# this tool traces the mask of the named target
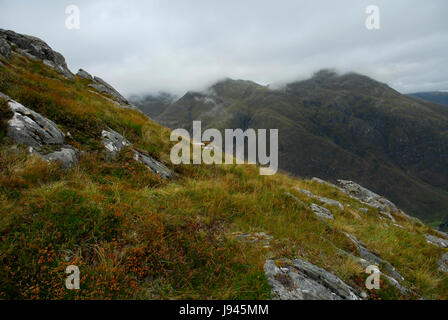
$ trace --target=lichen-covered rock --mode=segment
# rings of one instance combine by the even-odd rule
[[[276,265],[275,261],[271,260],[266,261],[264,267],[265,273],[272,288],[271,293],[274,299],[287,300],[362,300],[361,296],[354,289],[349,286],[339,278],[333,274],[306,261],[299,259],[295,259],[290,263],[284,264],[280,267]]]
[[[425,233],[425,237],[427,241],[427,242],[440,247],[443,248],[448,248],[448,241],[447,239],[443,239],[432,235],[426,234]]]
[[[110,129],[102,131],[103,144],[110,155],[114,157],[124,148],[132,145],[128,140],[118,133]],[[134,153],[134,159],[146,165],[147,168],[152,172],[166,179],[174,178],[174,174],[171,170],[161,163],[150,156],[143,153],[143,152],[133,149]]]
[[[59,72],[67,78],[74,79],[72,74],[68,68],[64,57],[59,53],[53,50],[45,42],[38,38],[13,32],[14,31],[0,29],[0,53],[7,58],[9,57],[12,51],[12,46],[14,46],[18,52],[30,58],[43,61],[43,63]]]
[[[0,92],[0,97],[8,100],[8,105],[13,114],[12,118],[7,122],[7,136],[16,143],[25,145],[30,147],[30,151],[47,161],[59,162],[62,168],[69,168],[77,164],[77,158],[76,151],[71,147],[64,144],[65,136],[55,123],[30,109],[11,99]],[[44,153],[41,151],[49,147],[52,152]]]
[[[336,200],[323,197],[316,195],[307,190],[302,189],[300,188],[296,188],[296,190],[306,195],[323,203],[332,206],[336,206],[340,208],[342,210],[344,210],[344,206],[338,201]]]
[[[13,100],[10,100],[8,104],[11,110],[14,114],[11,120],[8,121],[7,135],[16,143],[34,147],[38,147],[44,145],[62,145],[64,142],[64,134],[59,129],[55,123],[28,108]]]
[[[310,207],[313,212],[317,217],[325,219],[329,219],[334,220],[334,217],[330,210],[327,209],[316,204],[312,203],[310,206]]]

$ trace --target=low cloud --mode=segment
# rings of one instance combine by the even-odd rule
[[[380,9],[381,30],[367,30],[364,25],[366,18],[365,9],[371,1],[309,1],[221,0],[119,1],[106,0],[94,1],[50,1],[0,0],[0,27],[40,37],[65,56],[72,71],[82,68],[105,79],[125,94],[165,91],[181,94],[190,89],[201,89],[216,80],[226,77],[252,80],[261,84],[279,83],[308,77],[316,70],[326,68],[363,73],[383,82],[404,93],[419,91],[448,89],[448,24],[446,17],[448,2],[444,0],[435,0],[428,2],[405,0],[388,1],[382,0],[375,3]],[[69,30],[65,28],[65,8],[70,4],[78,5],[81,13],[81,30]]]

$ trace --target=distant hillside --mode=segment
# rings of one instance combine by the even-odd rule
[[[157,94],[138,95],[134,95],[129,98],[129,100],[143,112],[150,117],[153,118],[157,117],[160,114],[165,111],[166,107],[176,101],[176,97],[168,93],[161,92]]]
[[[431,102],[442,104],[448,106],[448,92],[434,91],[436,92],[421,92],[417,93],[409,94],[409,96],[425,100]]]
[[[279,128],[280,168],[302,177],[319,176],[332,181],[341,177],[357,181],[394,200],[411,213],[429,222],[441,223],[448,215],[448,109],[440,105],[417,100],[401,94],[386,85],[364,76],[356,74],[338,75],[330,71],[317,72],[310,80],[291,83],[280,90],[273,90],[249,81],[227,79],[212,86],[204,92],[189,92],[154,119],[172,128],[191,128],[193,120],[202,120],[203,127],[226,128]]]

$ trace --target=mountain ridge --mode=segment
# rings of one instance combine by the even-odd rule
[[[330,70],[322,70],[308,80],[292,82],[279,89],[273,89],[249,81],[228,79],[218,82],[201,92],[189,92],[171,105],[167,105],[153,119],[171,128],[184,128],[191,131],[192,120],[201,120],[204,128],[216,128],[222,130],[226,128],[278,128],[280,132],[280,168],[299,176],[306,177],[320,176],[333,181],[342,177],[361,182],[368,187],[388,196],[412,213],[428,222],[441,224],[448,216],[445,204],[448,199],[448,139],[448,110],[439,105],[405,96],[385,84],[355,73],[339,74]],[[288,142],[292,136],[298,139],[299,147]],[[400,184],[400,191],[396,191],[391,185]],[[411,198],[415,198],[418,204],[413,204]],[[332,162],[330,154],[335,155]]]

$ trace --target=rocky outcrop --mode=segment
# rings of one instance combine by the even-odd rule
[[[64,144],[65,136],[55,123],[48,119],[4,95],[0,93],[0,97],[8,99],[8,105],[13,114],[12,118],[8,121],[7,132],[7,136],[16,143],[25,145],[30,147],[30,151],[39,156],[45,160],[58,162],[64,168],[69,168],[77,164],[77,160],[76,151],[70,146]]]
[[[333,274],[306,261],[300,259],[296,259],[288,263],[283,263],[279,267],[274,260],[267,260],[264,266],[265,274],[272,288],[271,293],[274,299],[287,300],[362,300],[361,296],[351,287],[349,286],[339,278]]]
[[[64,57],[59,53],[53,50],[43,41],[38,38],[26,35],[19,34],[9,30],[0,29],[0,54],[6,58],[9,58],[13,51],[15,50],[19,53],[36,60],[41,60],[46,65],[54,69],[69,79],[74,79],[72,74],[68,68]]]
[[[398,208],[392,202],[385,198],[371,191],[352,181],[342,180],[338,180],[339,185],[344,192],[357,199],[363,202],[368,204],[373,207],[376,208],[385,213],[392,212],[392,213],[399,212]]]
[[[10,109],[14,114],[12,119],[8,121],[7,135],[16,143],[34,147],[39,147],[43,145],[63,145],[64,141],[64,134],[59,129],[55,123],[15,101],[10,100],[8,104]]]
[[[125,98],[116,90],[112,86],[102,79],[98,77],[94,77],[92,83],[88,85],[100,92],[110,96],[113,100],[124,106],[130,106],[129,101]]]
[[[118,133],[111,129],[103,130],[102,135],[103,143],[108,153],[113,157],[117,156],[122,149],[126,147],[131,146],[131,144],[128,140]],[[166,179],[174,178],[174,173],[164,165],[150,156],[145,154],[141,151],[135,149],[131,149],[134,151],[134,159],[146,165],[147,168],[152,172]]]
[[[121,135],[111,129],[108,130],[110,131],[103,130],[102,133],[102,140],[105,147],[112,156],[115,156],[124,148],[131,145],[130,142]]]
[[[342,210],[344,210],[344,206],[338,201],[336,200],[323,197],[316,195],[307,190],[302,189],[300,188],[296,188],[296,190],[308,196],[330,206],[336,206]]]
[[[426,241],[431,244],[438,246],[442,248],[448,248],[448,241],[447,239],[443,239],[432,235],[426,234],[425,235]]]
[[[315,215],[319,218],[334,220],[334,217],[330,210],[327,209],[316,204],[312,203],[310,206],[311,209]]]
[[[79,70],[76,75],[77,76],[85,79],[92,80],[93,80],[92,74],[91,76],[87,71],[86,71],[82,69],[79,69]]]

